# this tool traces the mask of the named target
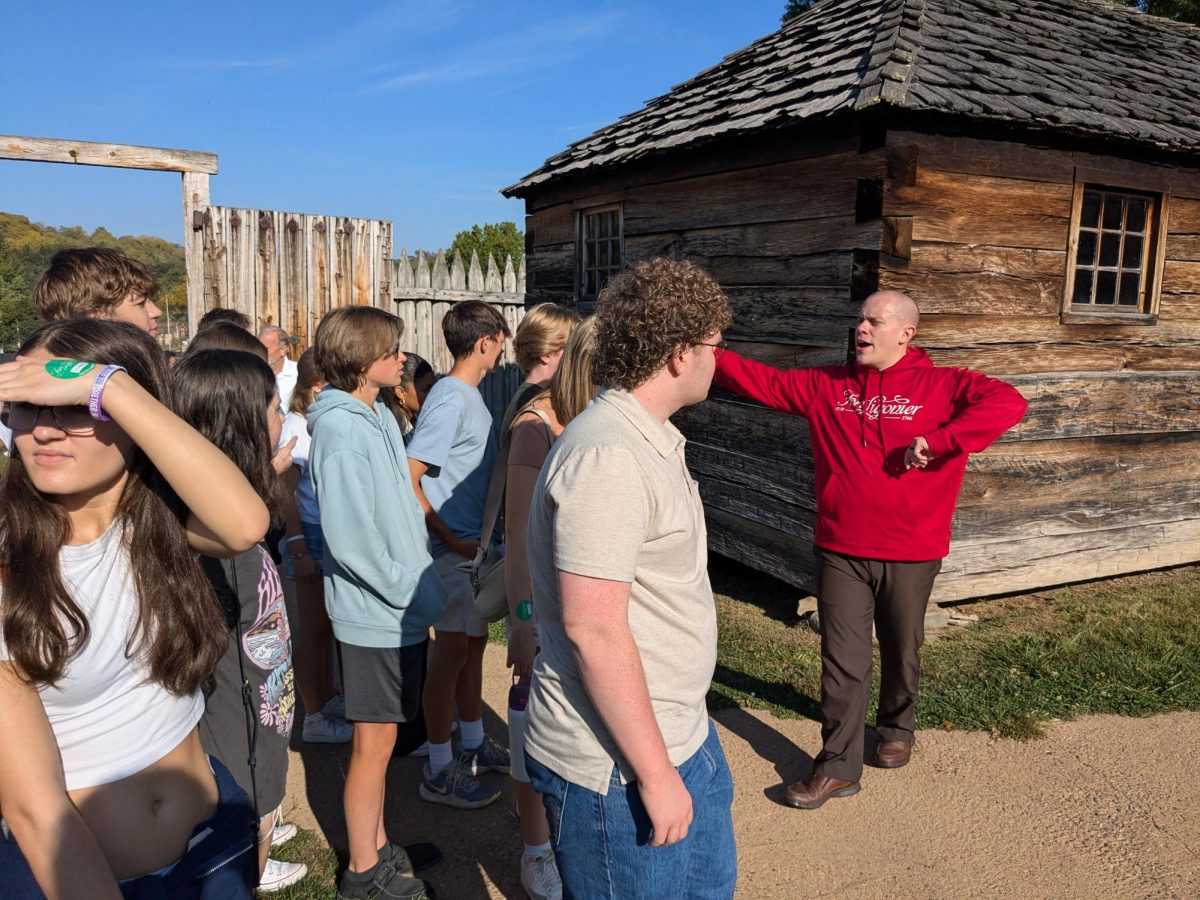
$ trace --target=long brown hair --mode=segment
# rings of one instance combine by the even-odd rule
[[[297,362],[297,381],[290,398],[288,411],[306,417],[308,408],[315,401],[317,394],[316,388],[324,379],[316,361],[316,352],[314,348],[310,347],[301,354]]]
[[[237,350],[209,349],[186,354],[172,369],[179,415],[232,461],[276,517],[281,509],[281,484],[271,462],[275,448],[271,445],[267,420],[267,407],[276,397],[276,379],[268,364],[257,356]]]
[[[211,588],[187,542],[185,530],[186,508],[140,449],[135,446],[128,468],[128,475],[110,527],[121,527],[137,597],[137,615],[126,646],[126,656],[143,653],[152,680],[179,696],[194,693],[211,674],[228,644],[228,632]],[[4,591],[0,602],[4,641],[22,676],[34,683],[54,685],[62,677],[68,659],[89,639],[89,621],[61,577],[58,554],[71,533],[68,515],[54,498],[37,491],[18,453],[12,455],[0,489],[0,576]],[[47,323],[32,333],[18,351],[23,354],[42,347],[57,357],[124,366],[132,378],[163,405],[173,408],[170,377],[162,350],[147,334],[126,323],[80,318]]]

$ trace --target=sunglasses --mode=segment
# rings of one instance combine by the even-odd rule
[[[97,420],[92,417],[87,405],[59,406],[42,406],[21,402],[13,402],[7,404],[0,416],[0,421],[13,431],[32,431],[37,425],[43,410],[49,410],[54,426],[65,433],[72,435],[84,435],[91,434],[95,431]]]

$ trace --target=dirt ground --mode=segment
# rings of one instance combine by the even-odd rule
[[[1094,717],[1049,727],[1047,737],[1027,743],[994,740],[982,733],[921,731],[912,763],[900,770],[867,769],[858,796],[831,801],[818,811],[800,811],[778,804],[782,783],[811,774],[811,754],[819,745],[819,724],[808,720],[782,720],[757,711],[727,710],[715,715],[736,786],[734,819],[740,869],[738,897],[956,898],[960,897],[1149,898],[1200,898],[1200,789],[1191,756],[1200,746],[1200,713],[1180,713],[1145,719]],[[388,831],[398,841],[432,840],[444,850],[446,860],[426,875],[442,898],[524,897],[518,874],[519,833],[508,779],[486,775],[506,788],[502,799],[484,810],[462,811],[428,804],[417,797],[421,760],[397,759],[389,773]],[[333,847],[344,853],[346,840],[340,806],[347,747],[294,743],[286,809],[290,821],[323,834]],[[506,739],[505,698],[509,682],[503,646],[489,645],[485,663],[485,728],[499,739]]]

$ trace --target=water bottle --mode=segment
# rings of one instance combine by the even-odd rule
[[[512,778],[528,784],[530,780],[526,770],[524,752],[525,719],[530,687],[528,684],[514,683],[510,689],[508,701],[508,714],[509,742]]]

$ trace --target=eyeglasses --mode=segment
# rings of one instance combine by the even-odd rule
[[[692,346],[704,346],[722,350],[728,349],[728,342],[724,340],[713,343],[701,342],[697,342]]]
[[[0,414],[0,420],[13,431],[32,431],[37,425],[43,410],[48,410],[55,427],[69,435],[86,435],[94,433],[97,422],[91,415],[87,405],[59,406],[42,406],[20,402],[11,402]]]

